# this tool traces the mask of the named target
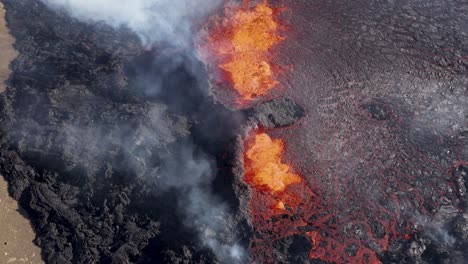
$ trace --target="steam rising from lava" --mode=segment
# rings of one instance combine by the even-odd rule
[[[145,68],[146,75],[141,66],[137,65],[138,84],[132,84],[138,86],[143,86],[144,95],[153,96],[160,96],[166,89],[167,93],[161,96],[170,97],[168,106],[173,109],[190,109],[183,102],[196,99],[177,98],[170,90],[174,87],[164,88],[161,79],[174,78],[169,75],[185,64],[196,78],[206,78],[199,69],[194,69],[190,67],[201,67],[190,64],[188,57],[193,58],[195,50],[192,45],[193,29],[196,21],[203,18],[216,9],[221,0],[184,0],[180,1],[166,0],[125,0],[116,2],[111,0],[40,0],[55,10],[67,12],[73,17],[85,22],[103,22],[115,28],[127,27],[137,33],[144,45],[162,44],[163,47],[172,47],[181,48],[183,54],[173,54],[170,59],[161,63],[156,58],[150,57],[154,61],[149,68],[158,67],[156,72],[162,76],[151,76],[156,74]],[[211,191],[210,185],[216,172],[212,163],[213,158],[197,150],[192,143],[182,144],[182,148],[176,152],[183,155],[172,154],[161,160],[161,171],[154,171],[147,177],[149,181],[155,180],[161,191],[176,191],[180,200],[178,205],[182,210],[185,225],[196,231],[203,246],[210,248],[220,261],[224,263],[243,263],[247,255],[242,247],[232,242],[234,238],[231,231],[227,230],[226,223],[229,213],[228,206]],[[138,141],[120,142],[130,153],[135,145],[139,145],[149,142],[157,141],[158,136],[150,133],[144,133]],[[73,138],[69,139],[94,137],[94,140],[82,142],[93,142],[99,140],[95,134],[90,135],[86,129],[77,127],[66,131],[73,131]],[[153,114],[151,124],[156,124],[156,130],[165,131],[168,126],[162,117]],[[180,86],[185,85],[184,89],[200,89],[187,84],[180,80],[170,80]],[[137,171],[141,170],[142,163],[128,165]],[[84,148],[90,151],[100,152],[90,146]],[[191,92],[186,92],[184,96],[192,96]]]
[[[70,121],[72,125],[59,128],[57,139],[66,143],[59,159],[85,166],[103,157],[116,147],[114,169],[120,173],[112,173],[112,166],[105,166],[104,174],[126,187],[128,170],[145,184],[157,185],[157,190],[178,197],[167,208],[176,210],[184,225],[194,231],[202,246],[211,249],[221,263],[246,263],[246,253],[237,244],[231,228],[235,228],[227,204],[213,192],[213,179],[217,173],[213,163],[214,158],[206,153],[214,144],[197,144],[228,130],[225,125],[220,130],[210,122],[198,130],[190,130],[200,121],[212,118],[202,111],[204,102],[194,98],[200,95],[193,79],[206,79],[203,69],[195,58],[192,43],[194,21],[206,17],[222,0],[124,0],[120,1],[100,0],[40,0],[56,10],[64,10],[79,20],[92,23],[103,22],[116,28],[127,27],[136,32],[144,44],[160,44],[177,46],[176,52],[158,57],[151,52],[140,54],[143,60],[138,60],[133,79],[125,79],[119,63],[114,61],[118,56],[109,56],[119,78],[116,82],[121,90],[141,86],[146,107],[140,108],[137,102],[128,99],[128,105],[122,105],[113,97],[111,102],[105,102],[110,109],[106,114],[119,110],[130,120],[140,118],[137,122],[115,121],[120,115],[102,118],[110,124],[89,119],[82,122]],[[283,255],[289,242],[298,237],[311,258],[336,263],[379,263],[379,253],[386,251],[391,239],[408,239],[412,221],[406,221],[407,215],[431,209],[443,201],[434,198],[434,206],[424,201],[428,195],[435,198],[447,193],[425,195],[422,191],[440,190],[433,186],[442,182],[428,175],[446,175],[442,167],[440,174],[426,174],[435,168],[422,153],[409,150],[385,160],[385,172],[380,162],[367,164],[375,173],[373,178],[348,164],[349,152],[360,158],[359,166],[370,160],[366,147],[348,144],[348,149],[340,146],[367,134],[340,132],[340,125],[348,126],[348,122],[343,122],[326,133],[317,133],[316,137],[323,137],[331,144],[322,146],[327,149],[308,174],[302,177],[285,162],[283,140],[270,138],[266,133],[256,134],[247,139],[244,152],[245,180],[252,192],[250,205],[254,236],[251,246],[254,260],[262,263],[281,262],[287,257]],[[281,27],[276,18],[276,10],[265,1],[252,7],[247,0],[243,6],[227,6],[225,17],[211,32],[208,45],[216,60],[216,67],[223,70],[235,91],[246,101],[266,95],[278,82],[272,51],[283,39],[280,35]],[[63,91],[50,93],[54,108],[72,109],[70,116],[94,116],[97,112],[94,107],[80,107],[82,102],[76,102],[74,93],[89,93],[89,101],[103,103],[102,94],[96,95],[83,87],[88,83],[71,83]],[[443,225],[431,224],[429,237],[434,241],[451,246],[453,238]],[[378,117],[376,123],[387,123],[396,130],[406,123],[404,116],[391,111]],[[453,118],[439,127],[441,132],[452,126],[452,121],[463,120],[462,108],[448,106],[437,111],[443,115],[454,112]],[[56,150],[49,137],[39,136],[20,142],[34,131],[27,126],[28,132],[18,138],[22,150],[34,149],[37,145],[28,143],[40,137]],[[57,118],[52,108],[26,108],[39,110],[44,118]],[[449,207],[439,212],[441,218],[459,212]],[[162,106],[155,105],[152,99],[165,96]],[[374,124],[365,122],[364,130],[375,130]],[[383,140],[395,141],[394,133],[388,133]],[[265,111],[263,119],[278,123]],[[329,194],[321,188],[325,183],[334,195]],[[49,128],[40,123],[30,127],[40,127],[42,131]],[[428,223],[424,216],[412,222]],[[423,111],[421,120],[433,117]],[[176,112],[183,112],[180,117],[168,117]],[[105,178],[99,178],[105,185],[112,184]],[[187,64],[187,56],[198,63]],[[382,112],[377,105],[372,105],[371,109]],[[366,145],[373,141],[355,140]],[[31,90],[28,83],[23,91]],[[190,71],[182,79],[183,71]],[[325,179],[321,187],[318,179]],[[369,180],[372,184],[361,185]],[[421,164],[424,158],[428,164]]]
[[[70,15],[83,21],[98,22],[104,22],[116,28],[124,26],[129,28],[138,34],[145,44],[151,44],[155,42],[169,42],[171,45],[184,46],[190,45],[191,39],[193,35],[192,29],[195,21],[204,17],[213,12],[222,1],[220,0],[180,0],[176,1],[170,0],[122,0],[118,1],[108,0],[40,0],[44,3],[56,9],[62,9],[67,11]]]
[[[227,204],[223,203],[220,198],[213,194],[209,187],[214,178],[214,162],[210,162],[210,157],[200,153],[196,153],[193,146],[186,147],[179,152],[183,155],[176,157],[170,155],[165,158],[163,162],[164,166],[162,176],[162,188],[169,191],[174,190],[179,193],[180,199],[179,206],[184,209],[185,218],[184,222],[190,228],[197,230],[204,245],[211,249],[221,263],[244,263],[248,255],[240,245],[228,243],[234,238],[226,227],[226,221],[229,210]]]

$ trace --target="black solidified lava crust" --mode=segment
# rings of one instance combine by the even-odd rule
[[[205,151],[203,145],[192,134],[202,123],[203,112],[220,108],[209,101],[204,94],[207,87],[198,77],[204,73],[195,73],[183,62],[161,75],[161,67],[172,62],[169,56],[143,50],[134,35],[128,32],[117,32],[103,25],[90,26],[52,12],[36,1],[16,1],[5,1],[8,25],[17,41],[15,47],[20,54],[12,66],[14,72],[10,78],[7,91],[2,97],[0,169],[10,184],[10,192],[29,212],[38,235],[35,242],[41,247],[46,263],[126,263],[130,261],[137,263],[171,263],[183,260],[197,263],[214,261],[214,256],[196,241],[194,231],[184,227],[176,207],[177,195],[170,191],[158,191],[158,169],[164,156],[180,156],[181,146],[189,142],[195,145],[194,151]],[[140,88],[137,81],[143,77],[137,67],[145,67],[149,74],[160,76],[163,88],[171,92],[160,91],[161,96],[148,96]],[[162,65],[143,65],[140,56],[155,58]],[[191,99],[181,105],[173,102],[178,97]],[[183,58],[188,63],[195,58]],[[216,152],[224,146],[218,145]],[[190,95],[182,97],[183,92]],[[232,186],[227,190],[233,192]]]
[[[1,139],[0,170],[9,183],[9,191],[29,213],[37,236],[35,242],[41,247],[45,263],[217,263],[215,254],[201,244],[193,227],[186,224],[180,206],[179,190],[170,187],[160,188],[168,182],[186,179],[169,179],[163,172],[171,165],[176,168],[185,162],[185,157],[206,156],[218,169],[215,177],[208,188],[229,206],[229,214],[223,220],[227,230],[242,246],[248,246],[250,232],[248,208],[239,208],[248,206],[248,191],[232,173],[233,162],[237,161],[236,150],[237,139],[244,126],[262,123],[262,110],[234,112],[215,102],[209,95],[209,83],[203,65],[193,56],[178,52],[167,47],[143,48],[135,35],[123,29],[116,31],[102,24],[92,25],[81,23],[65,15],[47,10],[41,2],[30,0],[5,0],[8,26],[16,40],[15,47],[20,54],[13,63],[7,91],[1,96]],[[283,101],[274,104],[279,114],[269,112],[270,120],[265,126],[292,124],[304,111],[291,101]],[[185,178],[190,179],[192,171],[181,168]]]

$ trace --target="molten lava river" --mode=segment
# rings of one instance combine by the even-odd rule
[[[257,263],[281,263],[273,253],[278,242],[288,237],[299,236],[306,238],[311,246],[308,257],[334,263],[380,263],[378,255],[386,251],[392,239],[403,241],[410,238],[411,228],[411,219],[402,219],[402,209],[409,211],[413,210],[425,215],[424,202],[417,190],[412,187],[412,176],[408,176],[406,171],[394,171],[395,177],[379,179],[389,186],[397,186],[401,190],[410,190],[411,195],[405,195],[392,192],[379,194],[381,202],[367,198],[367,193],[350,191],[361,187],[352,185],[370,179],[358,179],[351,183],[339,177],[329,176],[336,186],[333,196],[324,192],[318,188],[321,177],[327,177],[324,172],[319,170],[313,175],[301,175],[285,157],[286,147],[283,139],[271,136],[270,131],[251,131],[245,140],[244,151],[245,180],[252,192],[250,207],[255,234],[250,249],[253,260]],[[279,66],[275,64],[274,50],[280,47],[286,27],[282,26],[278,17],[282,10],[273,8],[269,2],[265,1],[255,4],[245,1],[240,5],[228,4],[224,11],[224,17],[212,23],[207,43],[204,45],[216,67],[229,82],[232,89],[237,94],[239,106],[243,107],[256,99],[265,98],[279,83]],[[348,211],[342,213],[343,208]]]

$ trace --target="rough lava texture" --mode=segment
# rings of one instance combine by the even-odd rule
[[[285,19],[302,26],[304,37],[291,38],[281,58],[296,69],[285,77],[291,80],[286,98],[272,100],[238,112],[226,108],[211,96],[208,74],[199,60],[192,54],[165,46],[143,47],[136,36],[126,29],[114,30],[102,24],[85,24],[49,10],[35,0],[4,0],[9,28],[17,41],[15,47],[19,54],[12,66],[13,71],[6,91],[1,97],[0,134],[0,171],[10,183],[10,193],[30,214],[46,263],[222,263],[217,251],[210,250],[205,239],[249,248],[254,232],[249,207],[250,191],[243,181],[243,135],[252,127],[271,128],[288,127],[270,133],[286,139],[287,157],[321,199],[315,209],[333,213],[330,221],[356,216],[360,222],[371,225],[375,236],[387,235],[385,228],[374,221],[379,211],[369,211],[365,205],[376,204],[391,211],[402,208],[397,230],[403,232],[410,225],[410,238],[393,236],[387,249],[377,255],[383,263],[462,263],[467,261],[468,218],[466,212],[468,180],[466,162],[468,158],[466,119],[467,50],[466,3],[460,1],[286,1]],[[314,246],[310,239],[301,234],[275,240],[272,256],[278,256],[282,263],[322,263],[320,259],[309,260],[309,251]],[[211,207],[189,207],[186,195],[194,185],[212,195],[210,202],[228,208],[213,216]],[[360,225],[334,234],[345,237],[366,232]],[[416,222],[405,222],[415,211],[420,209],[422,227]],[[307,225],[303,229],[330,232],[328,225],[319,226]],[[209,221],[218,223],[223,228],[207,228]],[[205,177],[205,169],[214,175]]]
[[[283,65],[294,65],[294,70],[283,76],[286,94],[305,109],[307,114],[300,123],[290,128],[272,131],[272,135],[286,140],[287,160],[294,161],[296,170],[304,177],[320,200],[314,209],[332,217],[322,225],[310,225],[309,229],[317,229],[337,239],[325,239],[324,243],[352,237],[364,248],[375,249],[365,237],[378,238],[385,234],[391,237],[386,251],[377,255],[383,263],[466,263],[468,256],[463,237],[451,231],[453,220],[462,225],[467,206],[460,206],[459,184],[455,183],[454,172],[468,161],[468,89],[468,6],[466,1],[460,0],[439,1],[435,0],[383,0],[325,1],[290,0],[273,2],[285,7],[282,18],[292,30],[290,35],[279,49]],[[399,216],[390,221],[396,224],[396,230],[382,232],[382,226],[375,225],[385,209]],[[292,237],[278,242],[278,252],[297,244],[293,241],[308,239]],[[302,252],[306,255],[312,243]]]
[[[223,233],[214,235],[227,244],[234,240],[247,247],[250,233],[248,204],[240,201],[248,198],[248,191],[239,178],[234,178],[232,170],[237,159],[235,146],[248,123],[247,119],[254,120],[261,126],[278,126],[293,123],[303,110],[289,100],[273,102],[248,112],[233,112],[216,103],[209,95],[210,88],[204,66],[194,57],[166,46],[142,47],[136,35],[124,29],[116,31],[102,24],[93,25],[81,23],[63,14],[50,11],[36,0],[5,0],[9,29],[17,40],[15,47],[20,54],[12,65],[13,73],[8,83],[7,91],[1,96],[1,138],[0,171],[10,183],[10,193],[29,212],[37,234],[36,242],[42,249],[44,260],[48,263],[212,263],[220,260],[200,239],[196,225],[187,221],[188,209],[184,209],[181,192],[188,190],[178,186],[177,181],[197,181],[197,159],[206,159],[216,166],[213,177],[201,182],[230,208],[222,216]],[[213,208],[200,208],[209,212]],[[189,212],[198,216],[204,213]]]
[[[250,123],[252,123],[252,126],[256,124],[260,124],[263,128],[268,129],[287,127],[292,125],[305,116],[305,112],[303,108],[297,104],[290,98],[280,98],[267,101],[255,107],[244,110],[249,118]]]

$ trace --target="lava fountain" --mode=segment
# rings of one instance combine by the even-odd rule
[[[274,192],[284,191],[286,187],[292,184],[300,183],[302,180],[298,175],[294,174],[289,166],[281,162],[281,156],[284,150],[283,141],[278,139],[273,141],[266,133],[255,135],[252,145],[246,153],[246,159],[249,161],[246,173],[246,180],[252,185],[250,186],[259,187],[265,186],[270,190]]]
[[[245,142],[244,160],[245,174],[244,180],[250,187],[252,191],[252,197],[250,205],[253,224],[256,231],[253,241],[251,251],[255,260],[264,263],[269,263],[277,261],[273,256],[274,246],[277,241],[285,237],[300,233],[300,228],[307,225],[306,219],[312,216],[307,214],[311,210],[304,210],[313,203],[315,196],[304,180],[284,161],[284,143],[282,139],[272,139],[268,134],[264,133],[252,132]]]
[[[228,5],[225,11],[226,17],[221,21],[220,25],[210,32],[207,47],[209,51],[218,61],[218,67],[225,72],[234,89],[240,97],[238,101],[242,103],[250,101],[260,96],[267,95],[269,91],[278,84],[278,70],[272,62],[274,55],[271,50],[280,43],[284,38],[280,36],[281,26],[277,18],[278,11],[268,5],[267,0],[250,9],[250,1],[244,1],[243,5],[239,6]]]

